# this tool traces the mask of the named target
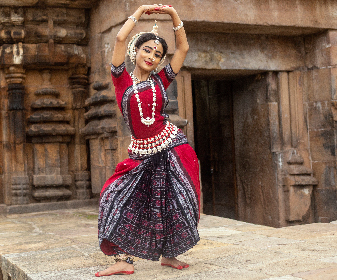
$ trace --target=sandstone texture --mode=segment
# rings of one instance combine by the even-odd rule
[[[202,184],[202,211],[206,213],[268,226],[281,227],[312,223],[328,223],[337,219],[336,155],[337,87],[337,2],[333,0],[319,1],[313,0],[284,1],[280,0],[214,1],[173,0],[169,3],[175,7],[184,23],[190,49],[180,73],[167,91],[170,102],[166,112],[173,123],[183,130],[200,160],[200,177]],[[78,206],[88,201],[97,201],[103,184],[113,173],[118,162],[128,157],[127,148],[130,142],[130,135],[116,102],[110,75],[110,61],[116,36],[124,21],[145,1],[75,0],[20,0],[12,1],[4,0],[0,5],[0,214],[23,213]],[[159,34],[168,42],[167,64],[171,61],[175,48],[175,37],[169,15],[144,15],[129,35],[153,29],[154,20],[158,20]],[[127,71],[134,70],[131,61],[126,57]]]
[[[240,280],[244,279],[267,280],[308,280],[315,279],[334,280],[337,276],[337,246],[337,223],[321,224],[312,224],[288,227],[278,229],[265,226],[251,224],[229,219],[206,215],[201,215],[199,226],[200,242],[193,248],[178,258],[189,263],[190,267],[181,271],[166,267],[162,267],[159,262],[136,259],[135,266],[135,274],[128,276],[111,276],[106,279],[180,279],[203,279]],[[75,210],[60,210],[29,214],[13,214],[1,219],[0,224],[1,229],[0,238],[0,255],[1,263],[0,278],[4,280],[14,279],[19,280],[84,280],[95,279],[94,273],[105,268],[113,263],[112,258],[104,255],[99,249],[97,237],[97,206],[91,207],[79,208]]]

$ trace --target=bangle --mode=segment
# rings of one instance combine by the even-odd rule
[[[136,25],[138,21],[137,20],[134,16],[129,16],[128,19],[131,19]]]
[[[177,31],[183,27],[183,21],[181,21],[179,25],[175,27],[172,28],[174,29],[172,30]]]

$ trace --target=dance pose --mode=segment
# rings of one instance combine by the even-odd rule
[[[161,265],[179,269],[187,268],[189,265],[175,258],[195,246],[199,240],[197,228],[199,217],[200,193],[199,170],[197,157],[182,131],[168,121],[165,111],[168,101],[166,90],[182,66],[189,48],[183,24],[176,11],[171,5],[158,5],[143,5],[127,20],[117,35],[112,58],[111,76],[115,89],[116,100],[131,134],[131,143],[128,149],[129,158],[118,164],[114,174],[105,184],[101,192],[98,223],[100,247],[104,254],[115,257],[115,264],[105,270],[96,273],[96,277],[118,274],[134,274],[133,256],[158,262],[161,256]],[[170,63],[157,73],[158,66],[164,62],[168,47],[164,39],[158,36],[158,25],[154,26],[153,32],[135,34],[127,46],[126,39],[140,18],[144,14],[167,14],[171,16],[176,40],[176,49]],[[124,59],[126,50],[136,69],[131,73],[126,72]]]

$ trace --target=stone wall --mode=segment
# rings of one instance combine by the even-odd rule
[[[192,83],[196,80],[225,80],[232,86],[235,145],[236,218],[250,222],[279,226],[313,222],[327,222],[337,218],[336,163],[335,157],[337,109],[336,84],[336,41],[337,18],[334,12],[337,8],[337,2],[333,0],[323,1],[308,0],[292,1],[265,0],[231,1],[185,1],[170,1],[183,20],[190,47],[183,69],[168,91],[170,102],[168,110],[171,120],[184,130],[192,146],[194,146],[194,114],[200,114],[194,107]],[[105,180],[111,176],[117,163],[127,157],[127,147],[130,141],[129,134],[117,106],[110,76],[110,61],[115,38],[123,23],[144,1],[77,0],[73,1],[35,0],[6,1],[0,3],[0,85],[1,103],[0,128],[0,209],[12,209],[18,205],[15,211],[30,211],[25,205],[35,205],[32,209],[41,209],[37,205],[62,205],[66,202],[85,201],[98,195]],[[150,30],[156,18],[160,27],[159,33],[167,40],[169,47],[167,62],[171,60],[175,45],[172,23],[167,15],[143,16],[132,32],[131,36],[139,31]],[[130,61],[126,58],[128,71],[132,69]]]
[[[85,100],[88,96],[88,71],[90,64],[88,57],[88,24],[89,20],[86,8],[90,8],[92,3],[88,1],[73,1],[71,5],[59,2],[56,4],[51,1],[43,5],[30,1],[17,3],[12,1],[10,7],[2,2],[0,8],[0,30],[1,124],[1,175],[0,202],[9,206],[20,205],[15,211],[29,211],[28,205],[44,202],[49,203],[76,199],[83,200],[91,198],[90,173],[87,164],[87,147],[85,138],[79,133],[85,125]]]

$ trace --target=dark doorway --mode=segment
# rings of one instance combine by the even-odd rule
[[[232,82],[224,80],[200,79],[194,79],[192,83],[194,111],[194,119],[195,149],[200,161],[204,213],[224,217],[235,219],[237,218],[237,190],[235,176],[235,158],[234,135],[233,108],[233,97]]]

